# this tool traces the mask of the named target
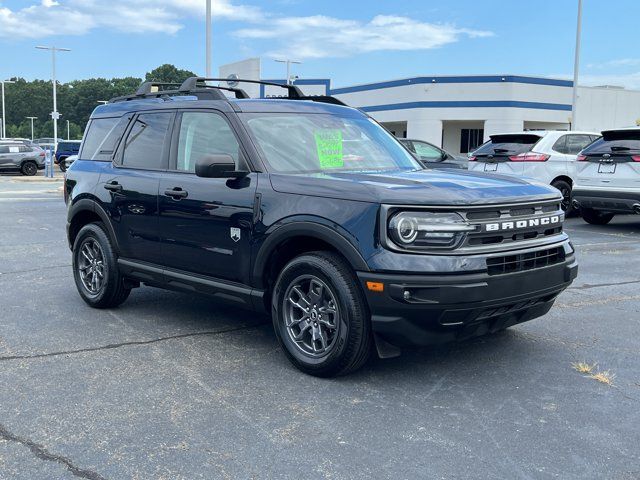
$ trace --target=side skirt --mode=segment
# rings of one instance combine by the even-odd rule
[[[253,310],[266,313],[263,300],[265,292],[245,285],[218,279],[214,277],[201,276],[186,272],[167,268],[161,266],[122,258],[118,258],[118,265],[123,275],[149,285],[172,290],[200,293]]]

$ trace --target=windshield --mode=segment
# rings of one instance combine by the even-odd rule
[[[422,168],[394,137],[369,118],[356,116],[341,116],[332,114],[282,113],[248,113],[241,116],[262,152],[270,171],[281,173],[359,172],[368,172],[420,170]]]

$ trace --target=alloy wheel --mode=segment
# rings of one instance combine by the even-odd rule
[[[317,357],[327,355],[335,345],[340,324],[339,312],[335,296],[330,287],[319,278],[313,275],[302,275],[291,282],[284,296],[283,312],[287,333],[298,349],[307,355]]]
[[[78,261],[78,271],[84,288],[92,295],[98,295],[104,287],[106,274],[106,266],[104,262],[104,255],[100,245],[94,238],[88,238],[81,243]]]

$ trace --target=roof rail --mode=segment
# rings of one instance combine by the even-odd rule
[[[239,88],[217,85],[207,85],[209,81],[225,82],[231,79],[223,78],[189,77],[176,89],[177,83],[155,82],[143,82],[134,94],[112,98],[109,103],[121,102],[125,101],[156,98],[157,99],[166,99],[170,97],[175,97],[191,95],[201,100],[229,100],[220,90],[232,92],[238,100],[251,98],[244,90]],[[306,100],[324,103],[346,106],[340,99],[326,95],[319,95],[305,96],[301,90],[295,85],[275,83],[266,81],[242,79],[233,79],[234,82],[240,82],[274,86],[288,90],[288,99],[295,100]],[[161,87],[174,87],[163,91]]]
[[[191,91],[197,88],[199,84],[203,84],[204,82],[211,81],[226,82],[231,81],[239,83],[249,83],[274,86],[286,89],[288,90],[288,95],[290,99],[296,99],[304,97],[303,93],[297,86],[288,84],[278,84],[278,83],[247,79],[240,79],[196,77],[188,77],[182,84],[179,89],[179,91]],[[225,87],[216,87],[208,86],[211,88],[227,88]]]

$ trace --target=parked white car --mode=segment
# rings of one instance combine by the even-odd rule
[[[576,163],[577,179],[574,188],[574,205],[579,208],[585,221],[592,224],[603,225],[609,223],[616,214],[640,213],[640,127],[602,131],[602,138],[594,142],[581,152]]]
[[[520,132],[491,135],[489,140],[478,148],[469,158],[468,169],[472,171],[527,177],[552,185],[562,192],[563,196],[562,208],[567,212],[571,210],[572,192],[576,176],[576,162],[577,154],[588,145],[600,137],[600,133],[576,131],[526,131]]]

